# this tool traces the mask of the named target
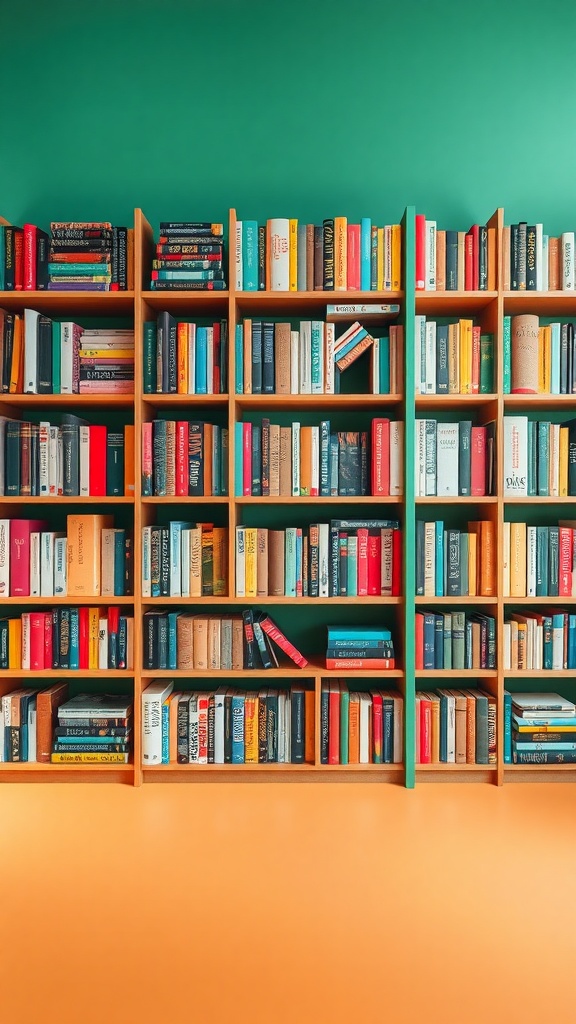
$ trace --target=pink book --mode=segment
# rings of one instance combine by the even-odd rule
[[[48,611],[45,615],[44,624],[44,669],[53,669],[53,642],[52,619],[52,614]]]
[[[357,592],[358,596],[367,596],[368,592],[368,528],[359,528],[357,531]]]
[[[152,487],[153,473],[153,426],[152,422],[144,422],[142,426],[142,494],[150,497],[153,493]]]
[[[252,424],[246,421],[243,425],[243,496],[251,496],[252,490]]]
[[[188,421],[176,421],[175,450],[175,492],[176,496],[187,496],[189,483],[188,478],[188,440],[189,426]]]
[[[349,224],[347,228],[347,286],[348,290],[360,290],[361,286],[361,269],[360,256],[361,234],[361,226],[356,224]]]
[[[45,664],[45,612],[30,612],[30,670],[44,670]]]
[[[486,464],[486,428],[481,426],[473,426],[471,430],[471,496],[485,496]]]
[[[373,419],[372,426],[371,483],[372,485],[371,492],[373,496],[390,495],[390,421],[386,419]]]
[[[30,534],[34,532],[41,532],[47,529],[47,524],[40,520],[12,519],[10,525],[10,596],[30,597]]]

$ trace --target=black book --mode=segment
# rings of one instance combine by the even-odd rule
[[[447,531],[447,596],[461,596],[460,548],[460,531],[451,529]]]
[[[204,426],[203,422],[189,422],[188,450],[188,458],[189,480],[188,492],[189,496],[203,496],[204,492],[204,473],[203,469],[204,449]]]
[[[118,660],[117,667],[120,669],[127,669],[127,618],[124,614],[119,616],[118,635]]]
[[[338,432],[339,455],[338,466],[338,492],[340,496],[361,496],[362,477],[360,435],[357,431]]]
[[[442,614],[435,614],[434,621],[435,634],[434,649],[434,669],[444,669],[444,654],[443,639],[444,619]]]
[[[159,668],[159,621],[163,613],[153,611],[144,613],[143,634],[143,667],[146,669],[155,669]]]
[[[304,763],[305,755],[305,695],[304,690],[295,689],[290,693],[291,707],[290,729],[291,733],[291,763]]]
[[[179,699],[177,715],[177,762],[183,764],[188,763],[189,757],[189,697],[183,697]]]
[[[328,751],[329,729],[329,689],[324,685],[321,691],[321,711],[320,730],[321,764],[328,764]]]
[[[87,425],[86,421],[72,414],[64,414],[62,417],[61,430],[63,457],[63,495],[78,496],[80,492],[79,485],[79,426]]]
[[[108,431],[106,449],[107,456],[106,475],[107,496],[124,496],[124,458],[125,448],[123,431]]]
[[[246,609],[242,612],[244,639],[244,669],[251,670],[257,667],[260,660],[257,654],[257,647],[254,635],[253,622],[253,614],[252,609]]]
[[[334,219],[325,219],[323,222],[323,290],[334,290]]]
[[[512,224],[510,234],[510,259],[511,263],[510,272],[510,278],[511,290],[519,290],[518,276],[519,270],[519,224]]]
[[[7,619],[0,619],[0,669],[8,669],[9,665],[9,627]]]
[[[58,609],[54,608],[51,613],[52,650],[52,669],[59,669],[59,647],[60,625]]]
[[[265,290],[266,286],[266,225],[260,225],[258,231],[258,290]]]
[[[267,700],[268,696],[267,691],[260,691],[259,695],[258,712],[258,759],[259,763],[266,763],[268,759],[267,730]]]
[[[264,322],[262,326],[262,392],[265,394],[275,394],[275,367],[274,344],[274,323],[268,322]]]
[[[15,286],[15,236],[18,229],[12,225],[7,225],[4,227],[5,241],[4,271],[4,286],[5,290],[14,290]]]
[[[127,227],[118,227],[118,280],[119,290],[127,290]]]
[[[526,290],[536,290],[537,283],[536,280],[536,226],[526,226]]]
[[[224,697],[224,763],[232,763],[232,704],[233,690],[228,690]]]
[[[37,290],[46,290],[49,279],[49,274],[48,270],[50,241],[48,234],[39,228],[36,228],[36,286]]]
[[[4,317],[3,340],[2,377],[2,392],[9,392],[11,372],[14,337],[14,327],[15,319],[14,314],[6,313]]]
[[[110,281],[111,290],[117,290],[118,280],[118,228],[113,225],[112,232],[111,263],[111,283]]]
[[[31,423],[30,426],[30,492],[31,496],[38,496],[40,491],[39,474],[39,424]]]
[[[164,613],[159,617],[158,624],[158,665],[159,669],[168,669],[168,655],[169,629],[168,616]]]
[[[446,290],[458,290],[458,231],[446,231]]]
[[[70,619],[71,613],[70,608],[63,608],[59,609],[59,620],[58,624],[59,628],[59,669],[70,669]]]
[[[382,705],[383,721],[383,752],[382,761],[387,764],[393,763],[394,757],[394,702],[392,698],[388,697],[383,697]]]
[[[9,420],[6,425],[5,458],[5,478],[4,482],[5,492],[6,496],[20,496],[20,422]]]
[[[314,227],[314,290],[323,290],[324,284],[324,230],[322,224]]]
[[[52,367],[52,320],[48,317],[44,315],[39,315],[37,323],[37,394],[51,394],[53,390]]]
[[[157,326],[157,346],[161,352],[162,388],[162,393],[177,393],[177,320],[167,312],[162,312],[158,315]]]
[[[266,730],[267,736],[267,761],[275,764],[278,760],[278,692],[275,690],[269,690],[267,696],[266,704],[267,718]]]
[[[252,325],[252,394],[262,394],[263,375],[262,368],[262,322],[258,320],[253,320]]]
[[[98,255],[107,254],[110,250],[110,242],[104,238],[96,238],[84,237],[73,240],[65,237],[59,238],[52,237],[49,241],[49,256],[51,251],[58,254],[92,253]]]
[[[170,534],[168,527],[161,527],[160,534],[160,592],[161,596],[170,596],[170,546],[169,542]]]

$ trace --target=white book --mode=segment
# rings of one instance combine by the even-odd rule
[[[437,422],[434,420],[426,420],[425,439],[425,496],[436,496],[437,492]]]
[[[299,331],[292,330],[290,336],[290,394],[300,394],[299,361],[299,354],[300,338]]]
[[[90,427],[82,424],[79,428],[79,470],[80,496],[90,496]]]
[[[372,704],[371,698],[369,694],[365,692],[359,694],[360,700],[359,713],[359,763],[370,763],[369,729],[371,704]]]
[[[425,393],[426,387],[426,317],[423,315],[415,315],[415,322],[415,394],[421,394]]]
[[[549,288],[549,236],[543,234],[542,239],[542,273],[541,290],[547,292]]]
[[[172,691],[175,683],[169,680],[152,682],[142,693],[142,763],[145,765],[160,764],[162,760],[162,704]]]
[[[207,338],[206,354],[207,353],[206,379],[207,383],[207,394],[213,394],[213,380],[214,358],[214,351],[213,328],[208,326],[206,334]]]
[[[31,597],[40,597],[41,589],[40,567],[41,563],[40,544],[40,532],[32,532],[30,535],[30,578],[29,580]]]
[[[1,702],[2,714],[2,721],[5,728],[11,726],[11,695],[9,693],[2,696]],[[5,751],[5,744],[3,741],[0,745],[0,762],[4,762],[6,760]]]
[[[311,496],[319,495],[320,489],[320,427],[314,426],[311,432]]]
[[[57,534],[49,531],[41,533],[40,538],[40,596],[50,597],[55,595],[54,585],[55,575],[55,541]]]
[[[436,394],[436,321],[426,321],[425,349],[425,358],[426,368],[425,391],[426,394]]]
[[[562,281],[562,290],[569,291],[575,290],[575,260],[574,256],[575,242],[575,232],[564,232],[561,238]]]
[[[438,496],[447,497],[457,497],[459,492],[458,469],[459,445],[459,423],[444,423],[438,422],[436,432],[437,441],[436,448],[437,480],[436,492]]]
[[[28,724],[28,762],[36,762],[37,758],[36,733],[36,722],[37,718],[36,699],[34,699],[29,702],[28,707],[27,726]]]
[[[40,496],[48,496],[50,492],[49,483],[49,458],[50,436],[50,424],[45,421],[41,421],[39,425],[38,444],[38,452],[39,474],[38,480]]]
[[[245,545],[246,541],[245,532],[245,527],[241,526],[236,526],[236,544],[235,548],[236,552],[236,597],[246,597],[245,569]]]
[[[190,597],[190,573],[189,571],[190,561],[191,532],[190,528],[182,529],[181,538],[181,597]]]
[[[426,419],[415,419],[415,497],[421,497],[426,495]]]
[[[403,493],[403,455],[404,421],[390,421],[390,496],[401,496]]]
[[[503,664],[504,670],[511,670],[511,624],[508,622],[504,623],[503,640]]]
[[[21,666],[22,670],[30,671],[30,613],[26,612],[21,614],[21,641],[22,649]]]
[[[511,497],[527,497],[527,426],[528,420],[527,416],[511,416],[505,415],[503,420],[504,462],[503,470],[504,498]]]
[[[392,291],[392,225],[384,225],[384,291]]]
[[[243,248],[242,244],[243,222],[237,220],[236,225],[235,248],[235,288],[238,292],[243,290]]]
[[[50,425],[49,429],[48,450],[48,492],[50,496],[56,496],[58,493],[58,442],[59,430],[57,426]]]
[[[510,597],[510,535],[511,533],[509,521],[504,521],[503,526],[503,597]]]
[[[325,356],[324,360],[325,380],[325,394],[334,394],[335,384],[335,369],[334,360],[335,338],[335,324],[328,321],[325,325]]]
[[[225,717],[225,698],[227,691],[227,687],[222,687],[215,691],[214,700],[214,764],[224,764]]]
[[[38,394],[37,368],[37,325],[40,314],[34,310],[24,309],[24,394]]]
[[[551,423],[549,433],[549,495],[552,497],[559,497],[559,492],[560,449],[560,424],[556,423]]]
[[[571,717],[576,715],[576,705],[571,701],[555,692],[534,692],[532,693],[514,693],[512,699],[513,705],[521,717],[531,718],[536,716],[540,717],[561,715]]]
[[[544,291],[543,284],[543,223],[535,224],[536,232],[536,291]]]
[[[329,597],[329,550],[330,546],[329,527],[329,523],[319,523],[319,597]]]
[[[426,266],[425,290],[436,291],[436,241],[437,221],[425,221],[425,233],[426,239],[425,244]]]
[[[313,394],[325,394],[325,388],[324,359],[325,353],[324,326],[324,321],[313,321],[311,327],[313,336],[320,339],[317,349],[319,362],[319,372],[315,374],[317,378],[311,386],[311,390]],[[312,367],[311,369],[311,379],[312,377]]]
[[[270,286],[272,291],[289,291],[289,220],[284,218],[276,218],[269,221],[269,227],[270,249],[269,253],[270,267]]]
[[[311,321],[301,321],[299,336],[300,341],[299,348],[299,373],[300,371],[299,390],[300,394],[312,394],[311,375],[312,345],[311,336]]]
[[[447,701],[446,730],[446,742],[447,746],[446,759],[446,763],[455,763],[455,696],[445,690],[439,689],[439,693],[445,696]]]
[[[182,522],[171,521],[169,528],[169,541],[170,563],[169,586],[170,596],[181,596],[182,565],[181,560],[181,533],[183,526]]]
[[[104,597],[114,596],[114,569],[115,541],[116,529],[112,528],[103,528],[101,532],[101,595]]]
[[[54,549],[54,596],[67,596],[67,537],[57,534],[55,538]]]
[[[99,662],[98,666],[100,670],[108,668],[108,622],[107,618],[100,618],[99,621],[98,644],[98,656]]]
[[[188,326],[188,394],[196,394],[196,324],[191,322]]]
[[[151,541],[152,527],[143,527],[142,532],[142,571],[141,578],[142,598],[151,597]]]
[[[424,596],[435,597],[435,551],[436,547],[435,526],[435,522],[426,522],[424,536]]]
[[[563,626],[552,627],[552,667],[553,671],[559,671],[564,669],[564,653],[563,630]],[[529,663],[527,668],[533,668]]]
[[[379,364],[380,356],[379,352],[380,346],[380,339],[375,336],[371,348],[371,370],[372,394],[380,394]]]
[[[0,519],[0,597],[6,597],[10,596],[10,519]]]
[[[198,701],[198,695],[194,693],[190,695],[188,710],[188,759],[189,763],[199,763],[199,724]]]
[[[291,426],[292,430],[292,497],[300,497],[300,422],[292,422]]]
[[[74,324],[71,322],[61,322],[61,377],[60,394],[70,394],[74,393],[73,371],[74,365]]]

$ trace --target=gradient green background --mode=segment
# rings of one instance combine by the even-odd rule
[[[493,0],[428,2],[375,0],[302,0],[241,3],[235,0],[98,0],[90,4],[62,0],[0,1],[1,91],[0,212],[15,222],[104,217],[130,223],[132,207],[140,205],[154,226],[159,219],[220,219],[233,204],[241,217],[294,216],[308,220],[336,214],[396,219],[409,202],[447,226],[465,228],[504,205],[507,220],[543,220],[550,234],[576,225],[576,81],[570,56],[576,28],[576,5],[565,0]]]

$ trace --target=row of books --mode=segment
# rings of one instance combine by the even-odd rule
[[[510,704],[512,760],[518,764],[551,764],[576,763],[576,705],[557,693],[534,693],[515,693],[511,695]]]
[[[383,626],[346,626],[327,626],[326,668],[333,670],[368,670],[385,671],[396,667],[394,645],[391,631]]]
[[[237,526],[235,537],[235,562],[236,596],[249,598],[270,596],[305,597],[399,596],[401,591],[402,539],[399,522],[395,520],[355,520],[351,519],[312,524],[308,527],[291,527],[279,530]]]
[[[485,496],[494,494],[495,482],[495,422],[481,426],[473,425],[471,421],[451,422],[440,422],[433,419],[415,419],[416,450],[415,455],[415,497],[436,496],[450,497],[465,496]]]
[[[200,671],[270,669],[278,666],[275,645],[300,668],[307,666],[307,660],[292,644],[267,613],[248,608],[239,615],[190,615],[178,610],[167,612],[150,610],[144,614],[143,629],[143,669],[189,669]]]
[[[119,430],[112,430],[103,425],[94,425],[72,414],[62,413],[59,426],[43,420],[38,423],[0,418],[0,495],[16,497],[37,496],[53,497],[64,496],[134,496],[134,428],[131,423]]]
[[[537,670],[555,670],[576,669],[576,615],[561,609],[546,609],[541,612],[529,611],[511,613],[504,624],[503,643],[503,659],[504,669],[512,671]]]
[[[555,423],[545,420],[533,420],[525,416],[510,416],[504,416],[504,498],[534,496],[559,497],[576,494],[576,419],[563,423]]]
[[[161,312],[156,321],[146,321],[143,326],[143,393],[202,394],[223,394],[227,392],[228,344],[227,321],[222,319],[204,327],[193,322],[180,321],[167,312]]]
[[[319,426],[306,426],[297,421],[286,427],[271,423],[269,419],[262,419],[261,424],[249,422],[236,422],[235,451],[235,496],[310,496],[314,497],[382,495],[401,495],[403,490],[403,422],[384,419],[372,419],[370,438],[367,431],[331,431],[329,420],[322,421]]]
[[[151,289],[186,290],[226,290],[224,254],[223,225],[219,223],[201,222],[166,222],[160,222],[159,238],[156,247],[156,253],[151,274]]]
[[[576,392],[576,346],[573,322],[555,322],[541,325],[538,316],[531,314],[505,316],[503,323],[503,394],[572,394]]]
[[[490,521],[468,522],[468,530],[446,529],[443,521],[425,522],[416,520],[416,596],[494,596],[496,592],[496,573],[497,555],[494,523]]]
[[[150,684],[142,693],[142,759],[144,766],[174,763],[183,764],[211,764],[314,763],[314,691],[287,683],[287,689],[262,688],[258,690],[243,690],[224,687],[212,692],[174,691],[174,681],[160,680]]]
[[[481,327],[474,324],[472,319],[464,319],[443,325],[418,314],[415,319],[415,354],[416,394],[491,394],[494,390],[494,339],[492,334],[482,333]]]
[[[334,322],[317,320],[300,321],[296,329],[290,322],[277,322],[246,319],[235,327],[235,389],[237,394],[338,394],[341,389],[340,375],[364,353],[371,351],[369,392],[376,394],[396,393],[401,389],[403,378],[402,366],[403,330],[402,325],[392,325],[388,334],[377,338],[356,320],[336,339]]]
[[[22,226],[7,225],[0,227],[0,290],[125,290],[133,287],[133,229],[113,226],[108,222],[51,222],[50,235],[35,225],[27,223]]]
[[[62,670],[133,669],[133,617],[125,615],[119,607],[67,607],[26,612],[17,617],[0,619],[0,669],[35,671]]]
[[[278,218],[268,219],[265,225],[252,220],[237,221],[235,244],[235,289],[242,291],[304,291],[325,290],[400,291],[402,276],[402,234],[400,224],[381,226],[373,225],[370,218],[362,218],[361,224],[349,224],[346,217],[326,218],[321,225],[302,224],[296,219]]]
[[[497,274],[496,231],[495,227],[474,225],[467,232],[438,230],[436,220],[427,220],[424,214],[417,214],[415,220],[415,259],[416,289],[430,291],[460,291],[495,290]]]
[[[222,496],[228,494],[228,428],[201,421],[194,421],[157,419],[142,424],[142,496]]]
[[[50,597],[127,596],[133,593],[133,549],[131,535],[124,529],[114,528],[112,516],[75,514],[67,516],[66,532],[51,531],[44,520],[0,519],[0,597]]]
[[[403,697],[395,691],[382,689],[351,690],[343,680],[334,680],[329,683],[323,683],[321,690],[320,749],[321,764],[386,764],[401,763],[403,758]]]
[[[416,611],[415,620],[415,668],[424,670],[451,669],[455,670],[478,669],[496,669],[496,619],[492,616],[479,613],[432,611]]]
[[[450,763],[457,764],[497,764],[497,702],[495,697],[480,689],[460,689],[445,688],[429,691],[416,691],[415,726],[416,748],[416,764]]]
[[[503,597],[509,597],[576,597],[576,521],[562,521],[556,526],[531,526],[523,522],[503,522]]]
[[[142,597],[179,596],[185,597],[228,596],[228,529],[217,527],[209,523],[196,523],[172,520],[167,526],[145,526],[142,531]]]
[[[543,233],[543,224],[529,225],[526,221],[505,226],[503,230],[502,246],[503,288],[507,290],[554,291],[560,290],[573,291],[576,283],[575,270],[575,232],[564,232],[560,237],[552,237]]]

